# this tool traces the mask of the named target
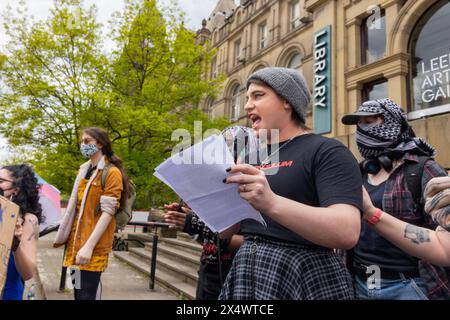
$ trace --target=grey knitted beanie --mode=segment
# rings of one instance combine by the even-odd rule
[[[306,114],[310,100],[310,96],[308,87],[304,78],[299,72],[293,69],[278,67],[271,67],[267,68],[261,69],[252,74],[247,81],[247,90],[252,80],[258,80],[264,83],[275,91],[279,96],[287,101],[291,105],[298,115],[305,124]]]

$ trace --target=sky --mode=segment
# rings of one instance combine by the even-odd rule
[[[185,20],[185,24],[189,29],[197,30],[201,28],[201,20],[208,17],[219,0],[178,0],[179,5],[186,14]],[[124,6],[124,0],[83,0],[84,5],[88,7],[94,3],[98,9],[98,21],[103,24],[105,35],[107,32],[106,27],[108,26],[108,22],[113,12],[122,10]],[[49,16],[51,8],[53,4],[53,0],[24,0],[28,8],[28,13],[33,16],[35,20],[44,20]],[[18,0],[0,0],[0,51],[7,40],[4,32],[3,23],[4,23],[3,14],[8,4],[13,8],[17,7]],[[0,137],[0,162],[8,158],[9,151],[5,139]],[[104,45],[106,49],[114,44],[110,41],[105,41]],[[157,0],[163,3],[169,3],[169,0]]]
[[[179,5],[186,14],[186,26],[192,29],[196,30],[201,28],[201,22],[203,18],[207,18],[214,8],[218,1],[219,0],[178,0]],[[106,27],[111,15],[113,12],[122,10],[124,6],[124,0],[83,0],[84,6],[96,5],[98,9],[98,20]],[[29,10],[29,14],[33,15],[36,20],[41,20],[47,17],[53,4],[53,0],[24,0]],[[14,8],[17,6],[18,0],[0,0],[0,46],[4,45],[6,40],[3,27],[3,13],[8,4]],[[169,0],[157,0],[162,3],[169,3]]]

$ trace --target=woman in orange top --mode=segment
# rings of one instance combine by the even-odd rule
[[[129,182],[122,165],[122,161],[113,153],[111,142],[106,132],[100,128],[93,127],[82,130],[80,152],[89,160],[80,167],[67,208],[54,242],[55,248],[64,244],[67,245],[63,266],[79,269],[79,272],[74,272],[74,294],[76,300],[92,300],[99,299],[101,292],[101,284],[100,280],[102,272],[106,269],[108,261],[108,255],[112,250],[112,245],[116,223],[113,217],[120,206],[121,199],[125,199],[129,192]],[[113,165],[108,172],[103,190],[101,180],[103,169],[110,163]]]

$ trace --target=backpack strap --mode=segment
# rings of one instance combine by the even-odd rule
[[[102,191],[104,191],[106,184],[106,180],[109,170],[113,165],[114,164],[109,163],[107,165],[106,163],[102,171],[101,182]]]
[[[422,179],[424,166],[427,161],[432,158],[426,156],[418,156],[418,162],[408,162],[406,166],[405,173],[405,177],[408,189],[411,193],[413,197],[414,201],[414,211],[417,212],[417,210],[422,204]]]
[[[113,165],[114,164],[108,163],[107,165],[106,163],[102,171],[101,182],[101,187],[103,192],[104,192],[106,184],[106,180],[109,170]],[[99,213],[101,209],[100,204],[100,203],[96,206],[95,210],[95,214]]]

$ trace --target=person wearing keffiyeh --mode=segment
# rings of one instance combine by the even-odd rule
[[[350,254],[351,260],[349,264],[351,269],[358,298],[363,299],[400,299],[417,300],[447,297],[450,292],[448,277],[444,270],[433,266],[428,261],[441,265],[450,265],[450,255],[449,250],[442,252],[442,248],[436,249],[437,244],[444,240],[450,247],[450,238],[447,231],[440,227],[434,232],[429,229],[436,229],[436,219],[427,214],[425,210],[432,211],[438,199],[430,200],[424,209],[425,195],[429,198],[433,195],[426,191],[426,186],[433,178],[447,175],[444,169],[434,160],[437,151],[424,140],[416,136],[409,124],[405,112],[396,103],[389,99],[379,99],[365,102],[358,108],[357,112],[344,116],[341,122],[347,125],[357,125],[356,140],[358,149],[364,160],[361,166],[363,177],[363,196],[364,202],[363,223],[359,242]],[[376,265],[380,269],[380,283],[370,283],[369,267]],[[412,175],[416,175],[417,187],[421,190],[410,190]],[[369,163],[373,164],[369,171]],[[416,199],[414,194],[420,194]]]

